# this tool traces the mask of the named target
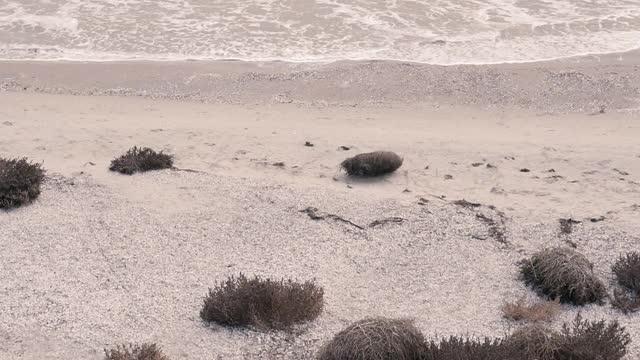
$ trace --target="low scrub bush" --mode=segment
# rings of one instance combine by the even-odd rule
[[[160,348],[155,344],[131,344],[127,345],[119,345],[113,349],[105,349],[105,360],[169,360],[169,358],[165,356]]]
[[[623,289],[615,289],[612,301],[612,305],[627,314],[635,312],[640,310],[640,254],[637,252],[630,252],[625,255],[620,257],[612,267],[612,270],[618,283]]]
[[[515,302],[507,302],[502,307],[503,316],[507,319],[517,321],[540,322],[547,322],[552,320],[556,316],[560,309],[559,301],[546,301],[548,300],[541,301],[531,304],[527,303],[525,299],[521,298]]]
[[[563,302],[581,305],[602,301],[607,295],[605,287],[601,280],[597,278],[593,272],[593,265],[581,254],[571,249],[565,248],[553,248],[543,250],[535,254],[530,258],[520,262],[520,273],[522,280],[536,291],[553,299],[558,299]]]
[[[560,334],[541,325],[533,324],[517,330],[512,333],[503,344],[505,348],[504,353],[508,353],[508,359],[515,359],[519,358],[529,360],[547,360],[561,359],[559,356],[561,352],[563,340]]]
[[[379,318],[375,319],[366,319],[355,323],[339,333],[326,345],[322,348],[318,356],[318,360],[620,360],[627,354],[627,348],[630,343],[630,335],[618,322],[586,321],[579,314],[572,323],[564,325],[561,331],[554,331],[538,323],[528,325],[517,330],[503,339],[452,337],[436,340],[425,341],[423,335],[408,321]]]
[[[427,345],[420,360],[512,360],[509,353],[510,349],[504,345],[502,339],[491,339],[487,338],[483,339],[468,338],[457,336],[453,336],[439,341],[431,340]]]
[[[623,327],[616,322],[597,321],[593,322],[584,320],[579,314],[571,324],[565,324],[560,332],[555,331],[539,324],[532,324],[517,330],[504,339],[468,339],[460,337],[453,337],[436,342],[430,342],[422,360],[621,360],[626,354],[627,348],[630,343],[630,336]]]
[[[39,196],[41,184],[44,179],[44,175],[45,171],[40,164],[29,162],[26,158],[20,159],[8,159],[0,158],[0,209],[5,209],[20,206],[31,202]]]
[[[510,354],[509,359],[544,360],[620,360],[626,355],[627,347],[630,343],[630,336],[622,326],[616,321],[608,323],[604,321],[586,321],[579,314],[571,324],[564,324],[560,332],[553,331],[537,324],[530,325],[516,331],[502,344],[510,349],[506,352]]]
[[[640,293],[640,253],[636,252],[630,252],[625,255],[620,257],[612,267],[612,270],[615,275],[619,285],[633,292]]]
[[[249,278],[241,274],[236,277],[232,276],[209,290],[200,313],[201,318],[206,321],[234,327],[243,327],[252,326],[259,329],[286,329],[295,324],[313,320],[321,314],[324,304],[324,290],[313,281],[307,281],[302,283],[291,280],[282,280],[276,281],[259,277]]]
[[[173,165],[173,156],[162,152],[157,152],[149,148],[143,148],[133,147],[120,157],[116,158],[111,161],[110,170],[124,174],[131,175],[137,172],[144,172],[152,170],[157,170],[171,168]]]
[[[319,360],[421,360],[425,354],[425,340],[421,332],[408,320],[381,318],[369,318],[357,322],[349,326],[335,335],[333,339],[322,348],[318,357]]]
[[[633,313],[640,310],[640,294],[618,289],[614,289],[614,295],[611,302],[613,307],[618,309],[624,313],[627,314]]]
[[[371,177],[378,176],[394,172],[402,165],[403,159],[394,152],[382,151],[360,154],[345,160],[341,163],[341,168],[345,170],[349,176]]]
[[[617,360],[621,359],[626,355],[628,346],[631,342],[630,336],[626,329],[616,321],[610,322],[602,321],[592,321],[584,320],[579,314],[575,319],[572,324],[564,324],[560,335],[562,339],[562,346],[559,359],[602,360]]]

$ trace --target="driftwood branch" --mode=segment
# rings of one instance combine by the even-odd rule
[[[350,225],[362,230],[365,230],[365,228],[357,224],[353,223],[353,222],[342,217],[334,214],[324,213],[319,212],[317,208],[312,207],[308,207],[300,211],[301,213],[305,213],[313,220],[319,220],[330,219]]]
[[[391,218],[379,219],[381,220],[376,220],[369,224],[369,227],[375,227],[384,225],[388,223],[402,223],[406,220],[405,219],[400,217],[389,217]]]
[[[172,167],[171,170],[176,171],[188,172],[195,173],[205,173],[202,171],[185,168]]]

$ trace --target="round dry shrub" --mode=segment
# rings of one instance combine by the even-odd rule
[[[375,152],[360,154],[345,160],[341,163],[341,168],[345,170],[349,176],[354,176],[371,177],[378,176],[394,172],[396,170],[402,165],[403,160],[400,156],[393,152],[385,151],[377,151]]]
[[[596,302],[600,302],[607,297],[605,286],[593,273],[593,266],[585,256],[571,249],[565,248],[553,248],[543,250],[534,254],[530,259],[523,260],[519,264],[521,277],[524,282],[540,293],[552,299],[558,299],[564,303],[572,303],[576,305],[583,305]]]
[[[119,345],[113,349],[105,349],[105,360],[169,360],[169,358],[163,354],[162,350],[155,344],[139,344]]]
[[[241,273],[238,277],[232,276],[216,285],[205,298],[200,314],[201,318],[206,321],[234,327],[243,327],[252,326],[259,329],[286,329],[296,324],[314,320],[321,314],[324,304],[324,290],[313,281],[299,282],[290,279],[277,281],[262,278],[257,276],[250,279]]]
[[[41,183],[44,179],[44,175],[45,171],[40,164],[29,162],[26,158],[20,159],[8,159],[0,158],[0,208],[7,208],[18,207],[34,200],[39,196]]]
[[[380,318],[369,318],[354,323],[335,335],[333,339],[322,348],[318,357],[319,360],[421,360],[425,353],[426,342],[422,334],[413,324],[411,320]]]
[[[120,157],[116,158],[111,161],[110,170],[124,174],[131,175],[137,172],[144,172],[152,170],[158,170],[170,168],[173,166],[173,156],[162,152],[157,152],[149,148],[143,148],[133,147]]]

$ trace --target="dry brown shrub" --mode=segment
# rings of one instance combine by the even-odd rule
[[[608,296],[605,287],[601,280],[597,278],[593,272],[593,266],[585,256],[571,249],[565,248],[554,248],[542,250],[536,253],[530,258],[520,262],[520,274],[524,282],[538,292],[551,298],[577,305],[582,305],[601,301]]]
[[[559,311],[560,309],[560,304],[558,300],[551,301],[545,300],[536,302],[532,304],[527,303],[526,299],[524,297],[514,302],[506,302],[502,307],[503,316],[507,319],[517,321],[540,322],[547,322],[553,320]]]
[[[20,159],[8,159],[0,158],[0,209],[5,209],[20,206],[31,202],[39,196],[41,183],[44,179],[44,175],[45,171],[40,164],[29,162],[26,158]]]
[[[119,345],[113,349],[105,349],[105,360],[169,360],[169,358],[163,354],[162,350],[155,344],[148,344],[137,344]]]
[[[341,163],[341,168],[345,170],[349,176],[373,177],[391,173],[398,169],[402,165],[403,160],[400,156],[393,152],[385,151],[377,151],[375,152],[360,154],[345,160]]]
[[[241,273],[238,277],[232,276],[216,285],[205,298],[200,314],[201,318],[206,321],[228,326],[238,327],[252,326],[259,329],[286,329],[295,324],[313,320],[321,314],[324,304],[324,290],[313,281],[307,281],[303,283],[291,280],[281,280],[277,281],[255,277],[250,279]]]
[[[120,157],[113,159],[110,166],[110,170],[124,174],[131,175],[137,172],[144,172],[152,170],[157,170],[171,168],[173,165],[173,156],[162,152],[157,152],[149,148],[143,148],[133,147]]]
[[[321,349],[318,360],[423,360],[426,342],[420,331],[413,325],[412,321],[404,319],[391,319],[379,317],[381,318],[368,318],[354,323],[335,335],[333,339]]]

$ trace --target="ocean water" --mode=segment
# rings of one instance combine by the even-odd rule
[[[157,60],[220,59],[304,61],[330,61],[348,59],[387,59],[439,64],[523,62],[587,54],[617,52],[640,48],[640,0],[0,0],[0,59],[73,60],[112,60],[145,59]]]

